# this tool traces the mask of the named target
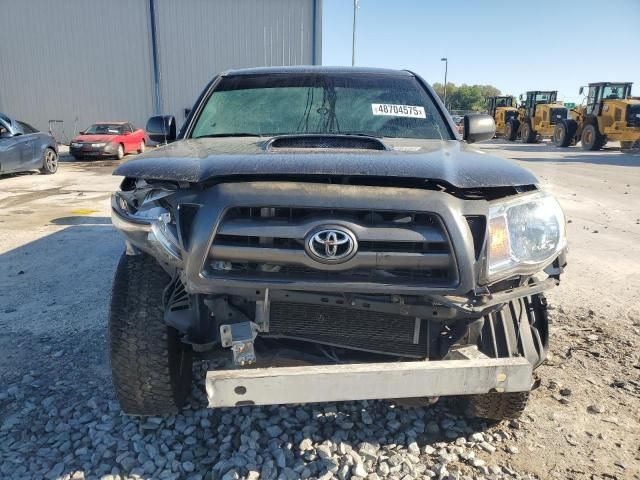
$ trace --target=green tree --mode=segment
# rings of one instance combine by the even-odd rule
[[[491,85],[470,85],[464,84],[457,86],[453,83],[447,81],[447,108],[450,110],[463,110],[484,111],[487,98],[493,96],[499,96],[501,93],[499,89]],[[444,101],[444,84],[436,82],[432,86],[441,99]]]

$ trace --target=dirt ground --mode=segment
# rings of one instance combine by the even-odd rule
[[[485,152],[509,158],[532,170],[545,186],[557,195],[567,214],[570,246],[569,264],[560,286],[548,294],[552,310],[551,349],[548,360],[538,371],[541,381],[517,430],[518,453],[498,451],[493,456],[507,456],[513,468],[544,478],[605,479],[640,479],[640,296],[637,280],[640,270],[640,153],[623,153],[612,146],[602,151],[585,153],[579,147],[559,150],[548,144],[507,144],[497,140],[480,146]],[[117,187],[119,179],[110,175],[116,161],[73,162],[63,158],[59,172],[52,176],[25,174],[0,177],[0,329],[0,392],[6,381],[36,371],[52,359],[63,360],[79,381],[94,381],[97,390],[110,382],[105,346],[107,305],[112,275],[123,245],[109,220],[109,193]]]

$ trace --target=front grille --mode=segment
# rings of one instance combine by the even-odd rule
[[[408,357],[425,358],[429,356],[429,325],[428,321],[400,315],[353,309],[329,305],[317,305],[296,303],[272,302],[270,308],[269,333],[265,335],[295,339],[348,348]]]
[[[565,108],[551,108],[550,111],[550,118],[549,120],[552,125],[557,123],[562,120],[567,118],[567,109]]]
[[[284,207],[236,207],[227,211],[218,228],[211,247],[207,275],[229,278],[281,281],[360,282],[438,286],[454,286],[459,279],[452,248],[445,228],[437,215],[424,212]],[[314,260],[305,250],[305,240],[311,232],[332,225],[337,225],[353,232],[358,242],[358,249],[355,255],[343,263],[329,267]]]
[[[627,105],[627,122],[628,126],[635,127],[640,127],[640,105]]]
[[[518,116],[518,112],[514,110],[510,110],[505,112],[505,123],[513,119],[516,119]]]

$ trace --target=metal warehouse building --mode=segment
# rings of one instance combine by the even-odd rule
[[[2,2],[0,17],[0,111],[47,131],[49,120],[63,120],[65,124],[55,124],[56,137],[61,137],[62,125],[67,137],[98,120],[128,120],[143,128],[148,117],[155,113],[173,114],[180,123],[204,86],[215,74],[227,69],[257,66],[321,64],[321,0],[7,0]]]

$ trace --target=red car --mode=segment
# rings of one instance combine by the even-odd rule
[[[149,140],[146,132],[142,129],[137,129],[127,122],[98,122],[76,136],[70,143],[70,152],[73,157],[77,159],[84,157],[114,157],[118,159],[122,159],[126,153],[140,153],[144,152]]]

